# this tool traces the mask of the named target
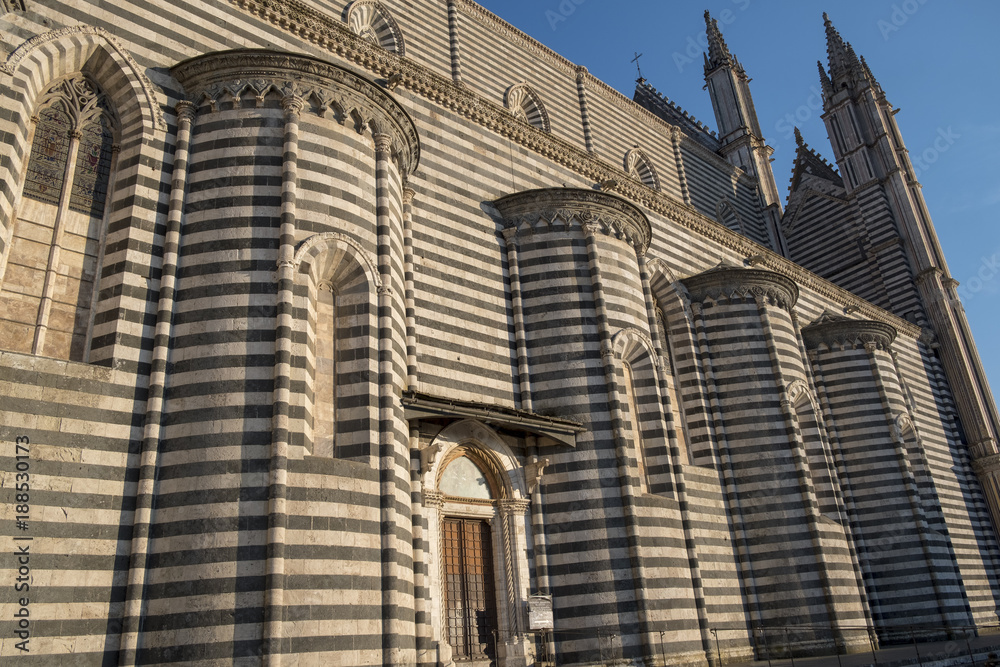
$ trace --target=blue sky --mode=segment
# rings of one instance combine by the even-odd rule
[[[630,97],[637,77],[632,58],[639,51],[643,77],[653,86],[713,129],[716,125],[708,94],[703,89],[704,9],[717,18],[731,52],[738,57],[752,80],[751,89],[765,138],[775,151],[773,167],[779,190],[786,194],[795,146],[791,126],[798,125],[807,143],[829,160],[833,158],[821,116],[817,60],[827,63],[822,14],[826,10],[840,33],[868,63],[892,104],[901,110],[896,118],[915,166],[953,278],[961,283],[960,291],[994,395],[1000,395],[1000,346],[995,342],[1000,321],[1000,209],[1000,84],[996,70],[1000,3],[984,1],[906,0],[883,1],[837,0],[703,0],[697,3],[654,0],[479,0],[483,6]]]

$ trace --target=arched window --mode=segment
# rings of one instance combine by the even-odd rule
[[[789,388],[789,399],[793,406],[807,459],[811,479],[821,513],[834,515],[839,511],[835,485],[838,484],[834,463],[817,415],[816,407],[809,394],[809,390],[805,383],[798,379]]]
[[[357,244],[337,233],[326,232],[307,239],[299,249],[295,309],[297,314],[291,363],[292,384],[302,389],[294,392],[289,416],[298,421],[291,429],[301,439],[292,443],[302,447],[302,455],[344,458],[373,463],[377,460],[378,389],[377,298],[377,281],[374,263]]]
[[[386,7],[377,0],[356,0],[345,7],[344,19],[351,31],[366,40],[386,50],[397,54],[401,56],[405,55],[405,47],[401,31]]]
[[[663,355],[669,365],[666,375],[667,395],[670,405],[670,411],[678,447],[680,460],[679,462],[685,465],[691,463],[690,450],[683,400],[679,387],[679,377],[674,353],[661,308],[656,309],[657,324],[659,328],[660,339],[664,348]]]
[[[903,468],[902,473],[912,480],[916,497],[915,500],[919,507],[924,511],[924,503],[929,494],[934,494],[933,482],[929,474],[929,467],[920,438],[914,425],[908,416],[900,414],[895,421],[895,429],[897,438],[902,449],[902,459],[900,463]]]
[[[7,349],[75,361],[86,361],[103,251],[107,194],[116,152],[117,119],[106,96],[92,79],[77,73],[54,84],[39,98],[34,123],[31,150],[24,176],[21,200],[0,288],[0,340]]]
[[[629,472],[637,476],[640,493],[669,493],[672,489],[669,442],[660,374],[656,364],[654,348],[648,335],[632,327],[618,331],[612,339],[613,350],[619,361],[616,382],[617,396],[622,422],[620,435],[623,439]]]
[[[625,172],[629,175],[639,179],[645,185],[655,190],[659,190],[660,188],[658,177],[654,168],[647,155],[637,147],[630,150],[625,154],[624,161]]]
[[[507,109],[517,118],[545,132],[550,132],[550,125],[546,110],[537,94],[527,84],[519,83],[509,87],[505,93],[504,103]]]
[[[637,386],[634,372],[631,365],[627,362],[622,363],[625,381],[623,389],[626,395],[627,419],[630,442],[635,458],[640,490],[643,494],[648,492],[647,467],[646,462],[645,445],[643,441],[642,419],[637,398]]]

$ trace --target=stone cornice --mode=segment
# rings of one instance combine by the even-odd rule
[[[647,250],[651,239],[651,226],[645,214],[631,203],[619,197],[598,191],[573,188],[547,188],[520,192],[504,196],[494,202],[509,227],[517,228],[524,224],[533,229],[540,222],[550,224],[559,218],[568,225],[574,218],[582,224],[598,223],[606,234],[624,238],[642,254]]]
[[[182,62],[172,68],[171,73],[184,87],[186,95],[197,104],[207,99],[212,106],[220,96],[227,93],[236,97],[248,91],[261,97],[274,86],[283,94],[303,99],[314,97],[322,101],[323,106],[338,106],[345,116],[356,115],[360,127],[370,127],[377,136],[383,133],[390,137],[405,172],[413,172],[419,161],[420,145],[415,125],[405,110],[381,87],[351,71],[313,57],[262,50],[234,50],[203,55]]]
[[[778,273],[754,268],[720,266],[702,273],[681,280],[687,290],[692,301],[699,302],[734,298],[743,299],[748,297],[766,299],[768,302],[790,310],[796,303],[799,295],[798,288],[794,281]]]
[[[457,0],[456,5],[462,12],[485,26],[491,31],[506,38],[512,43],[558,67],[571,76],[576,76],[577,65],[544,45],[471,0]]]
[[[621,179],[622,170],[557,136],[545,133],[515,118],[503,107],[480,97],[468,89],[406,58],[401,58],[355,36],[342,24],[295,0],[228,0],[234,4],[300,37],[380,76],[400,73],[405,88],[520,144],[594,182],[620,179],[616,193],[660,216],[699,235],[741,257],[760,256],[757,265],[789,277],[799,285],[839,304],[853,307],[867,318],[886,322],[915,340],[920,334],[920,328],[858,297],[732,230],[663,193],[659,193],[631,179]],[[675,127],[649,113],[649,119],[666,128]],[[639,115],[639,105],[622,106]],[[587,81],[598,81],[588,74]],[[628,99],[616,92],[621,100]]]
[[[846,318],[824,318],[812,324],[802,328],[802,335],[808,349],[814,349],[822,345],[832,348],[842,346],[854,347],[858,346],[875,345],[877,349],[889,350],[897,334],[895,327],[882,322],[867,320],[857,320]]]

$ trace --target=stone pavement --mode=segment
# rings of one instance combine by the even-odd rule
[[[957,639],[946,641],[884,647],[877,651],[835,656],[826,656],[806,658],[765,660],[729,665],[725,667],[761,667],[765,665],[772,667],[865,667],[876,665],[883,667],[901,667],[907,665],[920,665],[924,667],[949,667],[961,665],[976,665],[984,667],[990,653],[1000,654],[1000,635],[991,634],[983,636]]]

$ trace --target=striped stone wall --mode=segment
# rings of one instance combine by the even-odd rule
[[[5,491],[3,514],[5,541],[4,627],[0,650],[6,661],[16,656],[27,664],[46,664],[54,654],[75,654],[82,663],[101,665],[106,651],[116,652],[129,564],[129,546],[135,501],[139,446],[146,393],[143,377],[96,366],[2,351],[0,355],[0,391],[2,395],[0,438],[0,483]],[[15,612],[27,620],[27,633],[18,623]],[[27,653],[15,645],[27,639]]]
[[[902,317],[920,308],[880,192],[866,191],[856,210],[817,196],[801,208],[789,244],[800,266],[773,253],[755,182],[716,154],[713,135],[662,98],[670,113],[633,102],[468,0],[386,1],[363,5],[391,20],[372,44],[350,32],[346,0],[262,3],[258,0],[96,3],[88,0],[45,0],[0,20],[0,46],[8,57],[0,75],[0,268],[18,231],[19,195],[37,97],[65,75],[86,73],[109,94],[122,124],[103,237],[89,364],[0,351],[0,488],[10,490],[18,472],[14,437],[30,438],[32,486],[28,530],[16,528],[17,502],[0,508],[5,538],[32,537],[31,659],[41,665],[73,654],[83,664],[439,664],[451,655],[443,614],[441,520],[455,515],[486,520],[494,540],[498,622],[495,656],[502,665],[530,665],[545,640],[566,665],[624,659],[654,665],[774,658],[791,625],[797,654],[864,649],[866,623],[891,642],[913,618],[936,627],[995,622],[998,550],[981,490],[970,467],[952,393],[932,343]],[[449,497],[437,487],[444,464],[463,454],[484,467],[498,495],[478,504]],[[855,214],[867,225],[867,254],[849,267],[837,264],[856,237],[816,235]],[[524,83],[544,106],[547,131],[505,109],[508,87]],[[13,588],[0,592],[0,656],[20,658]],[[538,591],[552,596],[555,628],[547,640],[530,632],[526,599]],[[828,343],[826,332],[843,326],[895,332],[886,344]],[[627,174],[626,155],[638,145],[646,166]],[[873,265],[884,275],[885,291],[866,291]]]

